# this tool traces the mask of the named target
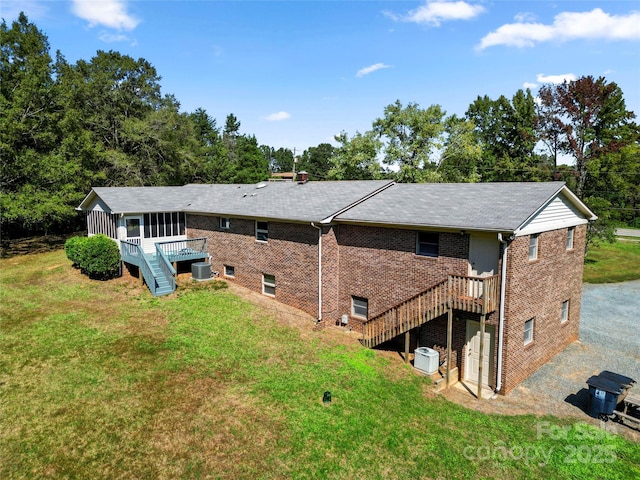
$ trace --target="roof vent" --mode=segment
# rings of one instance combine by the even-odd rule
[[[297,183],[299,184],[303,184],[307,182],[308,180],[308,173],[305,171],[300,171],[297,176]]]
[[[261,189],[266,187],[269,184],[266,182],[261,182],[257,184],[255,188],[257,189]]]

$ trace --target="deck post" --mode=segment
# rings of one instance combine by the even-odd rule
[[[482,313],[480,320],[480,337],[479,352],[478,385],[477,398],[480,399],[482,398],[482,384],[483,372],[484,350],[485,324],[486,315]]]
[[[409,363],[409,359],[410,341],[410,330],[408,330],[405,334],[405,363]]]
[[[447,342],[446,365],[446,387],[448,388],[450,385],[450,371],[451,367],[452,341],[452,327],[453,315],[451,306],[449,306],[448,311],[447,336]]]

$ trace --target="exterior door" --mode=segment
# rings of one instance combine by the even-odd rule
[[[477,385],[479,376],[480,354],[480,323],[473,321],[467,321],[466,332],[466,356],[465,379]],[[495,328],[490,325],[485,325],[485,330],[483,360],[482,385],[489,386],[489,382],[493,380],[494,376],[493,368],[494,364],[494,348]]]
[[[469,271],[468,275],[472,277],[486,277],[494,275],[498,273],[499,248],[499,242],[495,236],[471,234],[470,238],[469,253]],[[482,297],[482,281],[469,281],[469,296],[477,298]]]
[[[125,217],[126,236],[126,240],[133,243],[140,244],[142,236],[142,217]]]

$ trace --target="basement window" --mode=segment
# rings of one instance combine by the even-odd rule
[[[263,274],[262,282],[262,286],[263,294],[270,296],[275,296],[276,292],[276,284],[275,275]]]
[[[566,250],[572,250],[574,247],[574,237],[575,227],[571,227],[567,229],[566,248]]]
[[[437,257],[439,253],[439,233],[433,232],[419,231],[421,232],[417,232],[417,237],[416,254],[422,256]]]
[[[352,315],[356,317],[364,318],[368,318],[368,299],[360,297],[352,296]]]
[[[529,254],[528,258],[530,261],[535,260],[538,258],[538,252],[539,236],[538,234],[534,234],[530,236],[529,250]]]
[[[256,221],[255,228],[255,233],[256,241],[265,242],[269,241],[268,240],[268,222],[258,221]]]
[[[224,276],[232,278],[236,277],[235,276],[235,267],[230,265],[224,265]]]
[[[230,228],[230,218],[226,217],[220,217],[219,222],[219,226],[221,230],[229,230]]]
[[[568,321],[569,317],[569,300],[565,300],[562,304],[561,311],[561,323],[564,323]]]
[[[532,319],[527,320],[524,325],[524,345],[526,345],[532,342],[533,341],[534,319],[535,318],[530,318]]]

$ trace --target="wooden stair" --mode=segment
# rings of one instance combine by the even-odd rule
[[[436,284],[424,291],[367,320],[363,325],[363,338],[359,341],[370,349],[424,324],[454,309],[484,314],[497,310],[498,300],[498,276],[484,277],[474,277],[450,275],[448,279]]]

